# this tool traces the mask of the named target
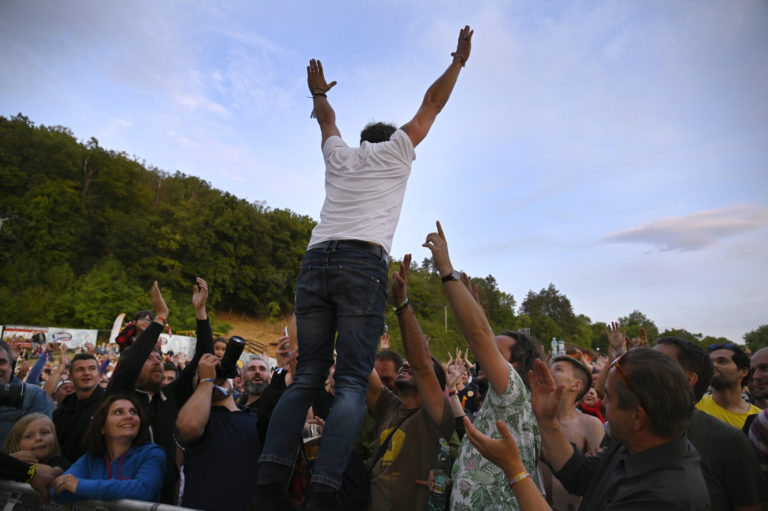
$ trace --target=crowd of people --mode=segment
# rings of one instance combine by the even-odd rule
[[[468,347],[443,363],[433,356],[407,292],[411,255],[406,253],[398,271],[388,278],[389,253],[415,151],[445,105],[470,54],[472,29],[462,28],[451,64],[428,90],[414,118],[400,128],[379,123],[364,128],[359,149],[343,142],[327,94],[336,82],[327,83],[320,61],[312,60],[306,70],[326,166],[326,201],[298,273],[294,321],[277,343],[275,360],[262,354],[242,355],[245,343],[240,337],[214,339],[207,312],[208,282],[198,277],[191,291],[196,320],[196,343],[193,357],[163,356],[157,341],[171,313],[156,281],[150,291],[151,310],[140,311],[119,337],[119,352],[90,346],[70,358],[66,349],[51,342],[32,368],[20,362],[8,343],[0,342],[2,478],[29,483],[43,498],[62,503],[84,500],[134,499],[208,510],[473,510],[606,509],[765,510],[768,498],[768,347],[750,355],[734,343],[704,347],[676,337],[629,339],[614,322],[608,329],[609,357],[591,357],[577,349],[547,355],[537,339],[520,331],[493,332],[470,279],[453,265],[441,223],[424,240]],[[403,354],[390,350],[383,322],[390,292],[402,340]]]

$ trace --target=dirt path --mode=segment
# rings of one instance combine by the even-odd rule
[[[216,319],[230,324],[233,328],[226,336],[238,335],[247,341],[245,352],[258,353],[267,350],[273,357],[276,344],[278,340],[282,335],[283,329],[290,321],[290,316],[281,318],[274,322],[264,319],[258,319],[245,315],[226,312],[216,312]]]

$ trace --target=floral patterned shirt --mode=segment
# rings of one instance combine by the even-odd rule
[[[505,393],[499,396],[490,385],[483,404],[473,424],[479,431],[493,438],[500,438],[495,424],[497,420],[504,420],[517,443],[522,460],[529,473],[536,474],[541,444],[538,426],[531,405],[531,395],[512,365],[508,363],[508,380]],[[455,511],[466,511],[481,510],[486,511],[519,510],[518,504],[501,468],[484,458],[469,441],[466,435],[462,441],[457,459],[452,470],[453,485],[450,510]]]

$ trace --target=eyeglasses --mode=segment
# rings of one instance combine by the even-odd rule
[[[711,344],[709,347],[710,351],[714,351],[720,349],[732,349],[730,350],[737,348],[737,345],[729,342],[730,343],[720,344]]]
[[[646,408],[644,404],[643,400],[639,393],[637,392],[624,371],[623,370],[620,365],[621,362],[628,352],[624,352],[611,363],[609,370],[615,368],[617,373],[619,374],[626,386],[634,395],[638,400],[643,408]]]

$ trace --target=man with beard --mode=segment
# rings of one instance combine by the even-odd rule
[[[257,424],[257,415],[248,409],[238,408],[232,396],[232,384],[227,378],[216,378],[216,367],[222,363],[214,354],[204,354],[199,363],[199,382],[195,391],[179,412],[176,422],[176,437],[180,446],[184,449],[184,466],[185,484],[181,505],[188,508],[214,510],[246,509],[250,500],[252,491],[250,484],[253,465],[252,459],[260,454],[261,448]]]
[[[254,355],[247,363],[243,372],[243,382],[244,392],[237,405],[243,408],[258,410],[258,401],[271,380],[270,376],[271,372],[270,364],[262,355]]]
[[[743,399],[742,394],[743,387],[748,384],[751,374],[749,356],[738,346],[733,343],[710,345],[710,357],[714,365],[714,375],[711,382],[713,391],[711,395],[706,395],[696,404],[697,408],[726,422],[739,429],[743,429],[746,419],[751,415],[759,414],[761,410]]]
[[[212,331],[205,306],[208,294],[208,286],[204,279],[198,277],[194,286],[192,300],[196,316],[196,329],[197,341],[194,357],[185,367],[178,378],[170,384],[163,386],[164,375],[162,358],[156,346],[160,333],[166,324],[169,310],[155,281],[151,292],[152,303],[155,314],[154,319],[138,337],[133,345],[122,353],[110,383],[106,391],[106,395],[113,393],[133,394],[144,405],[148,415],[153,442],[164,448],[166,456],[166,471],[162,492],[161,502],[167,504],[177,504],[176,493],[179,472],[176,463],[176,444],[174,440],[174,426],[179,410],[195,390],[194,377],[200,359],[204,353],[213,353]]]
[[[752,379],[749,385],[750,392],[754,405],[762,409],[768,409],[768,347],[764,347],[755,352],[751,359]]]
[[[70,379],[76,391],[64,398],[53,414],[53,420],[63,456],[73,463],[85,453],[82,438],[96,410],[102,402],[105,392],[98,384],[99,380],[98,362],[94,355],[82,353],[74,356],[70,365]]]
[[[407,253],[398,272],[393,275],[392,292],[395,303],[401,304],[396,310],[406,357],[395,380],[396,394],[383,385],[375,370],[371,372],[366,399],[367,405],[377,422],[378,448],[371,471],[371,510],[426,509],[429,492],[428,488],[415,484],[415,480],[426,480],[440,450],[439,438],[447,440],[453,435],[454,421],[452,410],[444,393],[446,377],[442,365],[431,356],[424,335],[407,298],[407,274],[411,258]]]
[[[766,483],[761,474],[758,461],[746,437],[741,432],[720,420],[697,409],[694,413],[691,426],[687,430],[688,439],[698,452],[701,458],[701,467],[709,493],[712,511],[742,511],[763,509],[762,504],[768,496]],[[713,365],[707,351],[696,343],[672,336],[666,336],[656,339],[653,349],[668,356],[677,362],[683,370],[694,392],[695,399],[700,400],[712,379]]]

